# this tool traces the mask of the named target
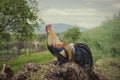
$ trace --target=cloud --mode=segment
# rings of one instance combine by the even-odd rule
[[[112,4],[113,7],[119,9],[120,11],[120,3],[119,3]]]
[[[76,25],[87,28],[91,28],[95,27],[98,23],[99,24],[103,21],[104,21],[105,16],[111,15],[105,12],[100,12],[99,10],[91,8],[87,8],[75,9],[61,9],[51,8],[53,9],[49,8],[51,9],[47,9],[42,12],[42,16],[45,22],[48,23],[65,23],[73,25]]]
[[[88,8],[84,9],[49,9],[44,12],[45,14],[49,15],[53,15],[58,14],[58,15],[71,16],[69,15],[73,16],[86,15],[100,15],[95,13],[99,12],[98,11],[94,9]]]
[[[38,2],[40,3],[39,4],[40,10],[42,5],[42,8],[44,8],[39,15],[40,15],[41,18],[41,15],[45,23],[65,23],[67,24],[76,25],[87,28],[90,29],[88,28],[93,28],[99,25],[104,21],[106,20],[106,16],[107,17],[111,18],[113,15],[114,14],[118,12],[119,9],[120,11],[120,0],[42,0]],[[40,2],[42,1],[42,3]]]

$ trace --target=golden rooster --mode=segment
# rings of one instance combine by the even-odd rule
[[[48,38],[48,42],[47,46],[50,52],[56,57],[57,57],[58,61],[58,63],[59,65],[64,63],[73,61],[74,62],[78,64],[82,67],[87,68],[85,67],[89,67],[89,69],[91,69],[93,65],[93,61],[91,52],[88,46],[84,44],[80,43],[74,44],[66,44],[60,41],[59,39],[52,29],[51,25],[49,24],[47,25],[46,26],[46,31]]]

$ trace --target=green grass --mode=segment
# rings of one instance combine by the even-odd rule
[[[22,55],[15,59],[13,59],[9,61],[4,62],[0,62],[0,71],[2,68],[2,64],[7,63],[9,63],[10,64],[12,69],[13,69],[14,72],[18,72],[23,66],[24,65],[29,62],[31,62],[42,63],[40,64],[45,63],[50,61],[55,58],[54,57],[51,53],[50,53],[47,51],[43,51],[43,52],[31,54],[29,55]]]

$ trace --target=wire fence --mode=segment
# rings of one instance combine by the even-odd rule
[[[22,54],[28,55],[26,54],[31,54],[37,52],[41,52],[43,50],[43,46],[39,44],[28,43],[30,44],[23,42],[7,42],[9,43],[0,44],[0,61],[4,61],[9,60],[14,58],[18,58],[17,57]]]

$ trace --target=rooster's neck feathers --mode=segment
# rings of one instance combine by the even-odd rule
[[[51,28],[48,35],[48,43],[49,45],[58,43],[62,43],[57,36],[53,31]]]

